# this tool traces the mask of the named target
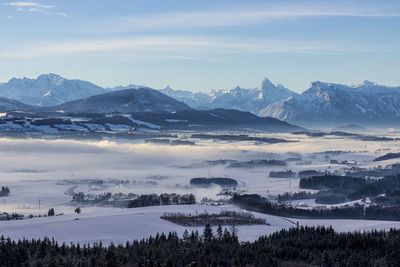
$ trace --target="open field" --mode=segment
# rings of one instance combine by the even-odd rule
[[[1,222],[1,234],[15,239],[30,238],[54,237],[57,241],[68,243],[72,242],[77,243],[92,243],[101,241],[105,244],[116,243],[124,243],[129,240],[146,238],[157,233],[175,231],[181,236],[185,229],[192,230],[198,230],[201,234],[204,227],[185,227],[160,219],[164,212],[181,212],[194,214],[206,211],[210,213],[217,213],[222,210],[237,210],[239,209],[231,206],[217,206],[189,205],[187,206],[174,206],[152,207],[129,209],[89,208],[79,215],[71,214],[57,217],[37,218],[26,220]],[[375,229],[380,230],[394,228],[400,228],[400,222],[373,221],[363,220],[297,220],[289,219],[257,213],[255,213],[257,218],[264,218],[269,225],[237,226],[239,239],[243,241],[252,241],[263,235],[267,235],[281,229],[287,229],[291,227],[295,227],[297,222],[301,225],[318,225],[333,226],[334,229],[340,232],[355,231],[369,231]]]

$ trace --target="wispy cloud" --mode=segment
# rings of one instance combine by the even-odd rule
[[[22,11],[29,12],[36,12],[46,14],[50,14],[59,16],[66,17],[69,15],[63,12],[55,11],[56,7],[57,6],[43,4],[36,2],[31,2],[19,1],[17,2],[12,2],[6,3],[6,5],[15,7],[17,11],[24,12]]]
[[[142,55],[157,53],[162,56],[173,56],[177,59],[180,57],[186,60],[199,55],[204,55],[221,54],[223,55],[234,54],[330,54],[352,52],[369,52],[390,50],[392,48],[386,47],[374,47],[367,44],[363,44],[348,42],[312,41],[301,41],[270,39],[248,39],[239,41],[234,39],[222,38],[179,36],[154,36],[152,37],[138,37],[96,40],[69,41],[63,42],[29,44],[29,47],[16,48],[10,51],[0,51],[0,58],[31,58],[65,54],[88,53],[96,53],[100,52],[115,53],[121,52],[138,53]]]
[[[8,5],[13,6],[21,8],[29,8],[46,9],[50,9],[54,8],[54,6],[41,4],[36,2],[11,2],[6,5]]]
[[[281,19],[291,19],[321,17],[400,17],[400,12],[383,6],[379,8],[366,5],[360,6],[348,5],[332,5],[327,2],[323,5],[309,4],[289,4],[253,6],[246,5],[240,8],[236,7],[232,7],[221,10],[205,11],[195,11],[148,14],[145,16],[137,16],[117,18],[112,21],[110,25],[114,30],[126,31],[142,29],[163,28],[182,28],[205,27],[217,27],[247,25]]]
[[[55,6],[42,4],[35,2],[11,2],[6,4],[6,5],[13,6],[17,8],[17,11],[27,11],[31,12],[50,13],[51,8],[52,9],[56,7]]]

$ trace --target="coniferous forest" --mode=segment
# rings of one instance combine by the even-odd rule
[[[400,260],[400,231],[396,230],[362,233],[336,233],[332,228],[316,227],[301,227],[284,230],[260,238],[253,242],[239,242],[235,230],[222,229],[221,225],[214,230],[207,224],[202,233],[185,231],[182,237],[173,232],[166,234],[158,234],[143,240],[132,241],[122,245],[115,245],[105,246],[101,244],[87,245],[74,244],[66,245],[49,239],[12,241],[3,237],[0,240],[0,266],[130,266],[294,266],[399,266]]]

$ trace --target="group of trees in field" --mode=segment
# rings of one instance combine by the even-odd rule
[[[196,199],[194,194],[188,194],[182,195],[174,193],[150,194],[145,194],[139,195],[131,193],[127,194],[118,193],[114,194],[109,192],[96,195],[86,194],[82,192],[73,193],[73,197],[72,201],[77,204],[99,205],[108,206],[112,205],[117,206],[123,208],[133,208],[151,206],[178,205],[188,205],[196,203]]]
[[[0,221],[9,220],[20,220],[24,219],[24,215],[16,213],[4,213],[6,212],[2,213],[0,211]]]
[[[6,186],[2,186],[0,192],[0,197],[4,197],[9,195],[10,193],[10,189]]]
[[[48,211],[47,215],[50,217],[55,216],[55,213],[54,208],[50,208]]]
[[[367,183],[366,179],[353,177],[328,175],[324,175],[322,176],[313,176],[305,178],[300,179],[299,184],[300,188],[308,189],[321,190],[325,189],[340,190],[344,190],[357,189],[366,184]]]
[[[323,176],[317,176],[300,179],[299,188],[306,189],[321,190],[314,195],[317,203],[326,204],[335,204],[369,197],[376,203],[386,207],[400,207],[400,175],[396,175],[386,176],[381,179],[352,177],[344,176],[325,175]],[[287,194],[284,198],[291,198]]]
[[[301,200],[310,199],[316,198],[317,194],[315,193],[303,191],[299,191],[301,192],[286,192],[278,195],[277,198],[278,203],[282,203],[283,204],[287,201]]]
[[[190,186],[199,187],[209,187],[213,185],[218,185],[222,187],[236,187],[238,186],[238,182],[234,179],[226,177],[212,177],[208,178],[204,177],[200,177],[198,178],[192,178],[190,181]]]
[[[254,168],[258,167],[275,166],[287,166],[287,164],[285,161],[272,159],[271,160],[261,159],[259,160],[253,160],[242,162],[235,162],[228,165],[227,168]]]
[[[256,218],[253,213],[249,212],[241,211],[232,211],[226,210],[219,213],[209,213],[207,212],[194,214],[176,213],[164,213],[161,218],[168,221],[184,226],[202,226],[207,224],[212,226],[225,225],[249,225],[266,224],[266,220],[262,218]]]
[[[127,205],[129,209],[130,208],[153,206],[176,205],[189,205],[196,204],[196,199],[194,194],[188,194],[182,195],[173,193],[169,194],[168,193],[164,193],[159,195],[155,194],[143,194],[132,200],[129,200]]]
[[[278,203],[273,203],[257,194],[247,194],[241,195],[235,194],[232,199],[232,203],[244,209],[279,216],[294,218],[330,219],[359,219],[382,220],[387,220],[400,221],[400,207],[393,206],[389,207],[380,205],[364,206],[356,204],[352,206],[346,206],[326,208],[321,208],[319,207],[307,209],[293,207]]]
[[[12,267],[17,266],[72,266],[91,267],[97,266],[104,267],[127,266],[289,266],[364,266],[397,266],[400,261],[400,230],[380,231],[375,231],[363,233],[336,233],[332,228],[318,227],[301,227],[284,230],[260,238],[253,242],[239,242],[235,231],[223,230],[220,225],[215,231],[208,224],[202,233],[185,231],[181,238],[174,232],[167,234],[158,234],[145,239],[128,242],[122,245],[113,245],[105,246],[101,243],[91,244],[61,244],[47,238],[41,240],[27,239],[16,241],[0,237],[0,265]]]
[[[72,201],[76,203],[80,203],[93,204],[104,201],[108,201],[113,196],[112,193],[108,192],[103,193],[95,195],[93,194],[86,194],[82,192],[76,192],[78,193],[73,193],[72,197]]]
[[[274,178],[295,178],[296,174],[296,172],[289,170],[287,171],[272,171],[269,173],[269,177]]]

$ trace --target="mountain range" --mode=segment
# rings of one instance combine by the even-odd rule
[[[359,85],[353,86],[317,81],[312,83],[309,89],[300,94],[290,90],[282,85],[276,85],[265,78],[257,88],[245,88],[238,86],[230,90],[214,90],[210,92],[196,92],[181,90],[175,90],[169,87],[159,90],[133,85],[110,88],[103,88],[87,81],[66,79],[56,74],[43,74],[34,79],[24,78],[20,79],[14,78],[7,82],[0,84],[0,111],[37,109],[42,110],[61,110],[72,112],[147,112],[177,111],[195,109],[209,110],[219,108],[250,112],[256,115],[266,117],[272,117],[292,123],[308,126],[336,126],[340,124],[358,123],[364,125],[384,124],[389,125],[400,121],[400,87],[389,87],[366,81]]]
[[[37,79],[21,78],[13,78],[7,82],[0,84],[0,97],[8,98],[22,102],[29,105],[40,106],[52,106],[74,100],[107,92],[107,90],[87,81],[75,80],[69,80],[55,74],[44,74],[37,77]]]
[[[2,91],[7,95],[24,96],[20,93],[24,90],[29,91],[26,95],[35,95],[37,100],[32,103],[41,103],[41,105],[29,105],[13,99],[0,97],[0,111],[8,113],[7,117],[0,122],[1,129],[6,130],[29,131],[37,128],[38,124],[44,127],[49,127],[58,133],[59,128],[63,131],[73,129],[91,128],[94,124],[101,128],[106,128],[116,124],[126,127],[148,127],[158,129],[209,130],[237,130],[250,129],[277,132],[285,132],[302,131],[306,129],[272,118],[262,118],[249,112],[222,108],[203,110],[197,110],[184,103],[164,94],[160,91],[145,87],[137,86],[122,87],[108,89],[104,89],[80,80],[68,80],[53,74],[39,76],[37,80],[27,79],[14,79],[6,85],[19,83],[23,86]],[[69,116],[77,116],[81,118],[92,117],[99,121],[92,121],[88,118],[88,125],[69,123],[65,126],[65,119]],[[88,85],[83,92],[76,92],[78,87]],[[26,84],[33,84],[35,93],[30,91]],[[31,116],[42,118],[43,122],[37,122],[37,118],[32,122]],[[42,94],[51,87],[54,94]],[[49,106],[49,103],[63,103]],[[76,99],[71,101],[67,99]]]
[[[359,123],[365,125],[393,125],[400,122],[400,87],[390,87],[379,85],[373,82],[365,81],[360,85],[350,86],[332,83],[326,83],[318,81],[312,83],[311,87],[300,95],[290,97],[284,100],[273,103],[260,111],[259,115],[264,116],[269,116],[290,122],[294,122],[305,125],[336,125],[342,123]]]
[[[260,111],[271,104],[288,98],[298,94],[286,88],[282,85],[276,85],[266,78],[265,78],[258,88],[244,88],[237,86],[230,90],[215,90],[209,93],[192,92],[179,90],[174,90],[168,87],[160,91],[167,95],[168,95],[188,104],[190,106],[194,108],[206,109],[217,108],[236,109],[251,112],[258,115]]]
[[[275,85],[265,78],[259,88],[247,89],[236,87],[228,91],[216,91],[206,94],[193,93],[168,89],[161,90],[166,94],[182,101],[193,107],[210,108],[222,107],[248,111],[262,117],[272,117],[292,123],[307,126],[333,127],[342,124],[353,124],[357,123],[374,126],[381,125],[392,126],[400,121],[400,87],[392,87],[380,85],[366,80],[362,84],[353,86],[317,81],[312,83],[310,88],[299,95],[281,85]],[[208,103],[203,100],[207,99],[204,95],[208,95]],[[203,101],[195,101],[199,98]]]

